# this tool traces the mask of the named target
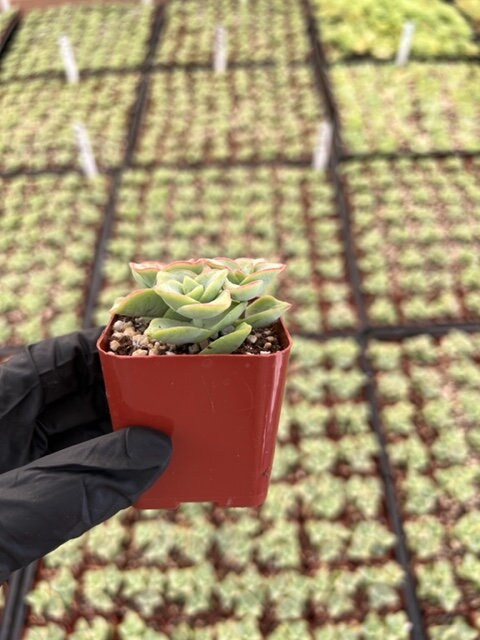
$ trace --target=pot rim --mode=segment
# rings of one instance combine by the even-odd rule
[[[233,358],[237,359],[256,358],[271,359],[287,353],[291,350],[293,343],[292,338],[284,322],[283,318],[279,318],[275,324],[280,324],[282,348],[278,351],[272,353],[256,354],[203,354],[199,353],[193,354],[173,354],[175,358],[197,358],[201,356],[204,358],[208,357],[221,358]],[[109,329],[118,316],[113,314],[99,337],[96,345],[98,350],[102,352],[102,355],[115,358],[127,359],[131,359],[132,355],[122,355],[106,350],[104,347]],[[149,355],[147,359],[170,358],[173,356],[157,355]]]

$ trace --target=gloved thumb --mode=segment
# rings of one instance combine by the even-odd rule
[[[134,502],[138,496],[151,486],[167,467],[172,452],[171,441],[166,435],[145,427],[132,427],[98,437],[58,451],[0,476],[0,584],[14,571],[43,556],[68,540],[78,536]]]

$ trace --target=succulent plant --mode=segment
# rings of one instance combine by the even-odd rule
[[[251,640],[261,640],[262,636],[259,630],[255,619],[249,618],[248,617],[240,620],[231,619],[219,622],[215,627],[217,633],[217,637],[223,640],[236,640],[239,638],[248,638]]]
[[[408,544],[418,558],[424,560],[433,557],[442,553],[442,549],[445,544],[444,539],[446,533],[443,526],[436,517],[429,515],[425,515],[412,520],[405,522],[405,528]]]
[[[348,557],[354,560],[383,557],[387,554],[390,548],[394,546],[395,542],[395,535],[379,522],[373,521],[360,521],[354,528],[352,534],[348,551]]]
[[[54,623],[49,623],[44,626],[34,626],[27,630],[26,636],[25,636],[27,640],[63,640],[65,637],[65,633],[63,629],[59,626]]]
[[[105,613],[112,612],[115,608],[115,597],[121,586],[122,582],[122,574],[118,568],[114,565],[106,565],[108,566],[86,570],[82,577],[85,600],[98,610]],[[105,541],[108,537],[109,536],[105,536]]]
[[[80,618],[75,626],[75,630],[68,635],[73,640],[108,640],[112,637],[113,631],[112,624],[104,618],[99,616],[96,616],[87,621],[85,618]]]
[[[282,264],[266,262],[262,259],[239,258],[235,260],[224,258],[179,261],[166,264],[157,262],[129,263],[134,278],[143,287],[117,300],[111,310],[113,314],[134,317],[146,317],[151,320],[145,334],[151,339],[174,345],[209,343],[199,353],[232,353],[243,343],[252,330],[272,325],[291,305],[277,299],[267,292],[280,272],[286,267]]]
[[[287,621],[281,622],[269,636],[270,640],[294,640],[298,638],[307,637],[309,632],[308,623],[306,620],[291,620]]]
[[[402,611],[391,613],[381,617],[377,612],[371,612],[367,614],[363,626],[365,637],[375,639],[388,638],[392,640],[402,640],[410,635],[411,624],[408,620],[406,614]]]
[[[154,613],[155,609],[163,604],[164,600],[165,577],[162,571],[154,567],[140,567],[132,569],[123,572],[122,577],[123,581],[122,586],[122,596],[133,601],[135,610],[144,616],[150,616]]]
[[[429,564],[419,565],[417,568],[417,577],[419,585],[418,590],[420,597],[440,606],[448,612],[454,611],[462,596],[460,591],[456,585],[452,565],[446,560],[441,560]]]
[[[348,543],[351,533],[352,532],[339,522],[330,522],[326,520],[307,519],[305,529],[311,543],[315,548],[322,562],[331,562],[340,559],[344,553],[346,544]]]
[[[122,640],[133,637],[144,640],[166,640],[167,636],[161,632],[154,631],[153,629],[149,629],[148,625],[142,617],[142,616],[134,611],[127,611],[123,620],[118,627],[118,635]]]
[[[439,495],[439,489],[430,478],[415,471],[409,471],[404,484],[404,488],[406,492],[406,499],[405,508],[408,513],[420,515],[429,513],[435,509]]]
[[[351,626],[346,623],[340,623],[336,624],[330,623],[329,624],[323,625],[316,630],[315,640],[359,640],[361,637],[360,623],[355,623]]]
[[[458,638],[462,638],[462,640],[473,640],[478,637],[477,630],[471,627],[463,617],[459,616],[455,616],[453,619],[449,619],[448,624],[437,625],[429,627],[429,634],[432,640],[453,640]]]
[[[75,592],[75,580],[70,570],[66,567],[58,570],[55,575],[48,580],[42,580],[38,582],[33,590],[28,594],[27,601],[32,610],[36,616],[59,618],[65,615],[68,609],[72,606]]]
[[[294,567],[298,565],[301,554],[301,550],[298,541],[298,528],[295,522],[283,521],[277,521],[260,536],[256,540],[256,550],[260,562],[266,563],[277,568],[282,568]]]
[[[471,551],[478,554],[480,549],[480,542],[478,536],[478,532],[480,529],[480,514],[474,511],[471,511],[460,517],[453,527],[453,534],[458,541],[465,546],[467,550]]]

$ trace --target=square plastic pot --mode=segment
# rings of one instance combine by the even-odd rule
[[[278,322],[282,350],[271,354],[164,355],[143,357],[121,356],[108,351],[108,337],[111,332],[112,319],[97,342],[114,430],[134,425],[150,426],[168,434],[172,438],[173,454],[168,468],[155,484],[142,495],[135,506],[139,508],[176,508],[180,503],[211,501],[226,507],[254,507],[263,503],[267,495],[292,340],[283,322]]]

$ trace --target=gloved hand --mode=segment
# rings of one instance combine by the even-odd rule
[[[171,456],[171,443],[169,437],[142,426],[112,432],[99,360],[95,345],[101,330],[93,329],[37,343],[29,347],[0,366],[0,584],[14,571],[41,557],[71,538],[76,537],[134,502],[165,470]]]

